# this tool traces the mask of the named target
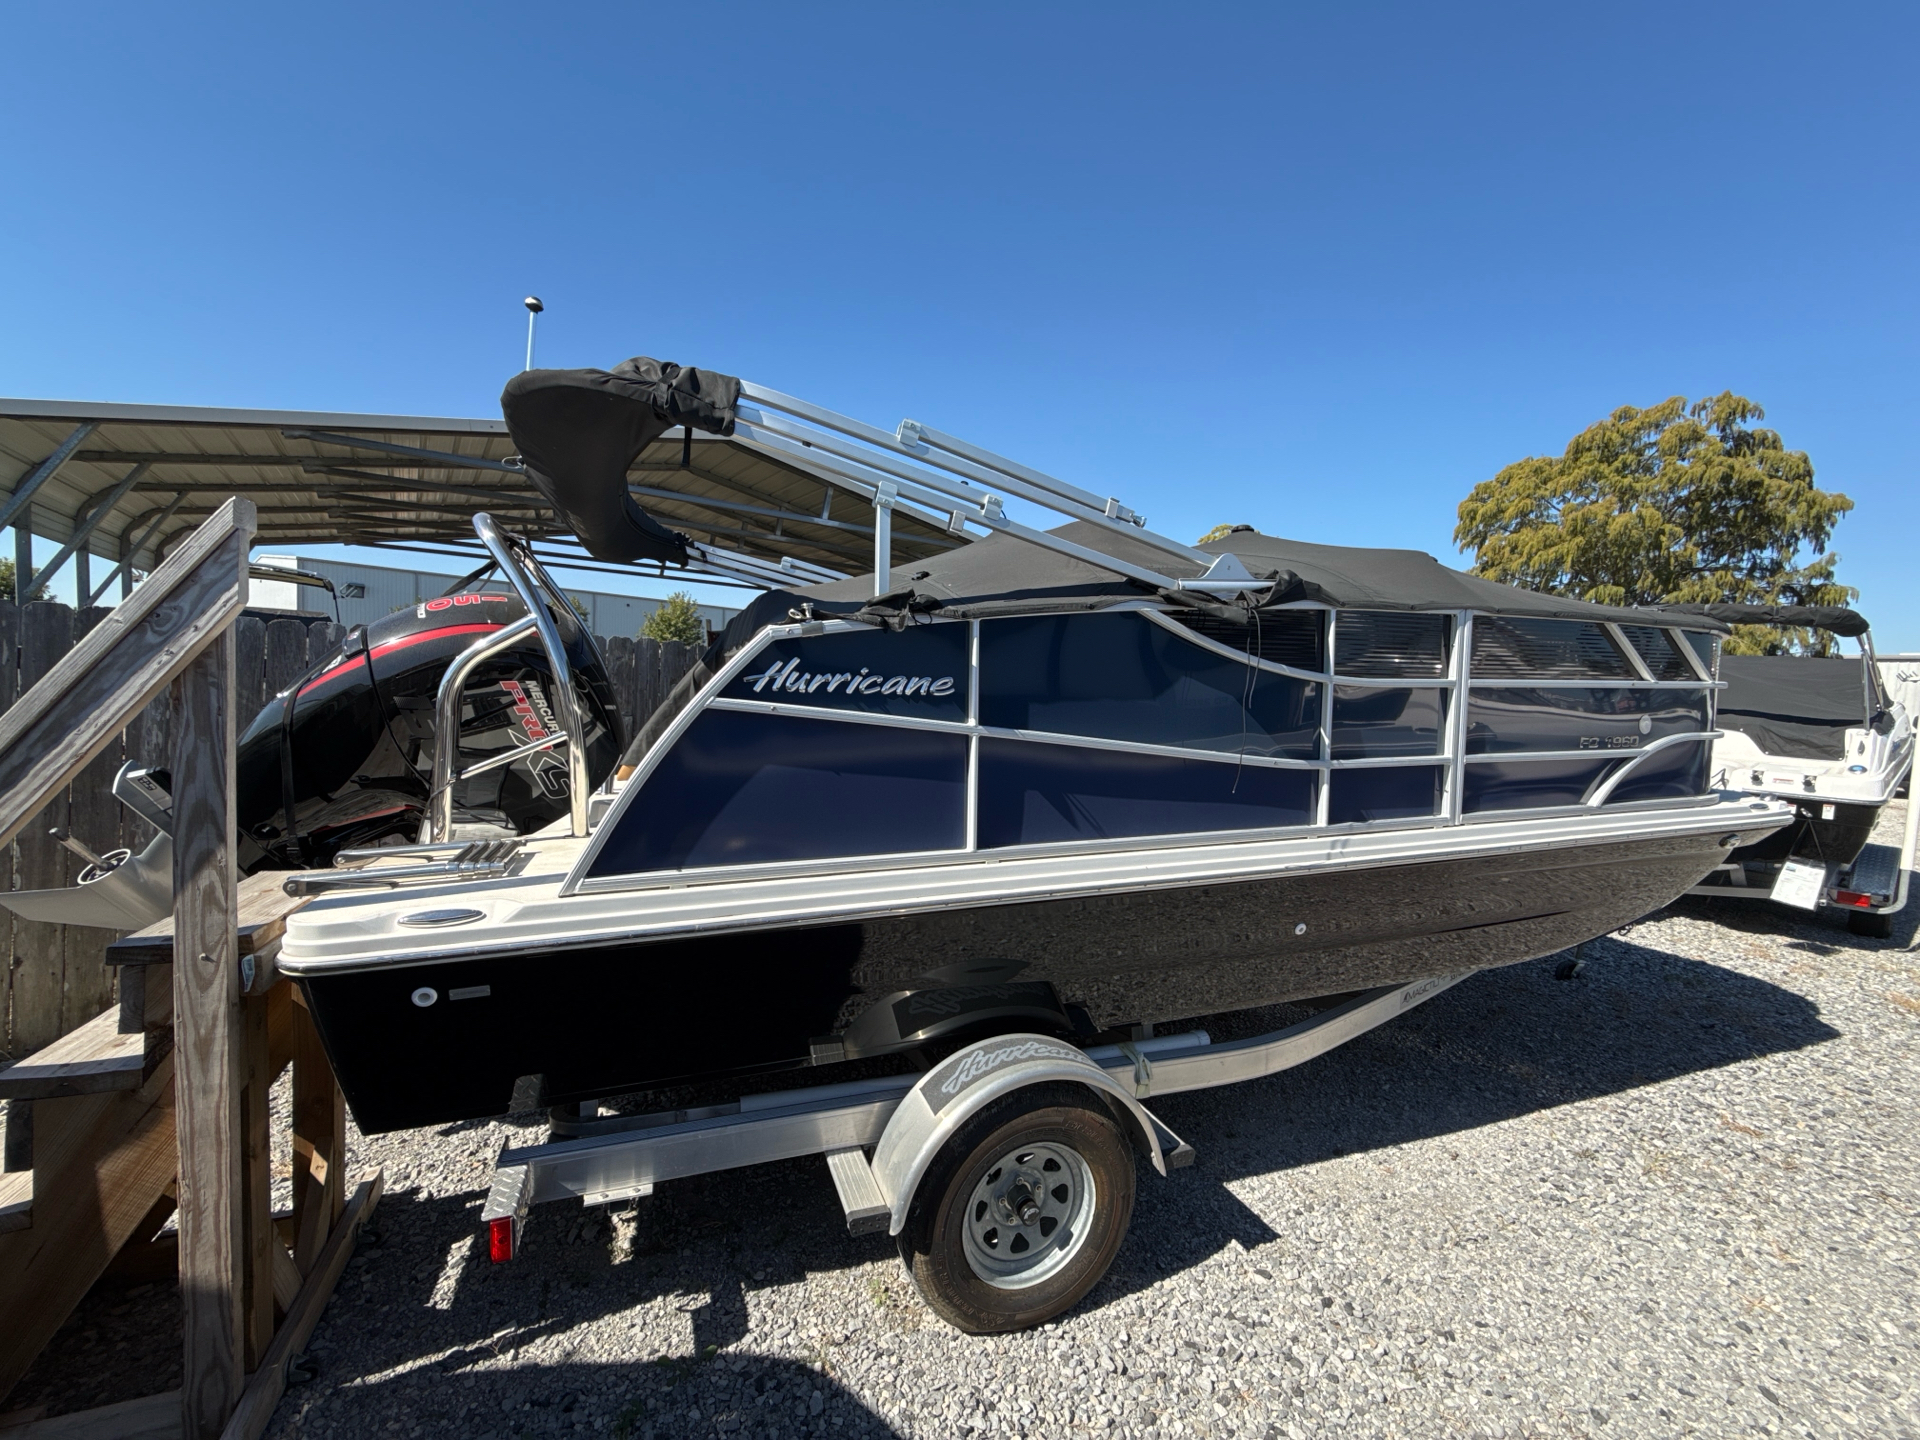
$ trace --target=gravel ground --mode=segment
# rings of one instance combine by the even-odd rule
[[[1076,1312],[1038,1332],[989,1340],[958,1335],[923,1309],[886,1238],[847,1238],[824,1165],[815,1160],[678,1182],[619,1214],[558,1205],[535,1210],[520,1260],[487,1264],[476,1222],[493,1156],[534,1132],[493,1123],[355,1140],[356,1164],[385,1166],[389,1192],[311,1346],[317,1378],[287,1392],[269,1436],[806,1436],[1113,1435],[1644,1436],[1768,1434],[1920,1437],[1920,1310],[1914,1215],[1920,1191],[1920,967],[1909,913],[1891,942],[1856,938],[1829,916],[1686,901],[1588,947],[1571,980],[1563,956],[1483,974],[1305,1067],[1259,1082],[1154,1102],[1201,1158],[1167,1180],[1145,1173],[1130,1235],[1111,1273]],[[42,1398],[60,1399],[57,1375],[88,1352],[63,1343],[36,1369]],[[93,1327],[95,1356],[115,1343],[97,1295],[61,1339]]]

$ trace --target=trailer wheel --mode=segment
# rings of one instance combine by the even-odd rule
[[[1853,912],[1847,916],[1847,929],[1853,934],[1865,937],[1883,939],[1890,938],[1893,933],[1893,915],[1862,912]]]
[[[1107,1270],[1127,1231],[1134,1199],[1135,1171],[1131,1146],[1110,1111],[1082,1086],[1050,1083],[1020,1090],[986,1107],[948,1141],[921,1180],[900,1239],[901,1255],[925,1301],[943,1318],[967,1333],[1001,1333],[1038,1325],[1076,1305]]]

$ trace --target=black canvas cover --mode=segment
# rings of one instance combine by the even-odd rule
[[[1868,621],[1856,611],[1845,607],[1739,604],[1675,604],[1658,607],[1663,611],[1679,616],[1704,616],[1730,625],[1757,624],[1821,629],[1843,637],[1859,637],[1868,633]]]
[[[1844,758],[1844,730],[1868,723],[1861,658],[1722,655],[1719,673],[1726,686],[1720,693],[1717,712],[1720,727],[1745,732],[1764,753],[1778,756],[1828,760]]]
[[[512,377],[500,397],[504,417],[531,479],[594,558],[615,563],[646,559],[684,564],[686,537],[659,524],[634,501],[626,476],[642,449],[669,429],[684,424],[709,433],[732,434],[740,385],[738,378],[638,356],[612,369],[530,370]]]
[[[1243,530],[1198,548],[1213,554],[1232,553],[1269,586],[1264,605],[1314,600],[1337,607],[1376,610],[1474,610],[1482,613],[1632,624],[1679,623],[1636,608],[1606,606],[1519,589],[1449,569],[1424,552],[1311,544]],[[1151,593],[1142,586],[1094,564],[996,534],[892,574],[898,594],[886,598],[895,607],[971,617],[1001,613],[1098,608]],[[1071,522],[1050,532],[1078,544],[1178,578],[1196,577],[1203,569],[1090,522]],[[871,601],[870,576],[807,589],[799,593],[836,608],[886,608]],[[1728,627],[1710,616],[1688,619],[1685,628],[1724,633]],[[1168,592],[1166,598],[1179,604],[1189,592]]]

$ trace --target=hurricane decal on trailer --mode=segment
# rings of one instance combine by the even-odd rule
[[[1037,1038],[1023,1037],[992,1049],[982,1047],[965,1050],[948,1061],[920,1086],[922,1095],[936,1113],[981,1078],[1006,1066],[1035,1059],[1058,1060],[1083,1064],[1095,1070],[1099,1068],[1084,1052],[1074,1047]]]

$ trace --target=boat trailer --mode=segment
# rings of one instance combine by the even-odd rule
[[[750,1095],[734,1103],[632,1116],[574,1118],[557,1112],[546,1143],[502,1150],[482,1214],[492,1261],[505,1262],[520,1252],[524,1223],[532,1205],[576,1197],[588,1206],[646,1197],[663,1181],[817,1154],[825,1155],[851,1235],[901,1234],[919,1182],[945,1142],[984,1106],[1026,1087],[1076,1083],[1103,1097],[1130,1127],[1160,1174],[1193,1163],[1194,1151],[1141,1103],[1148,1098],[1251,1080],[1298,1066],[1398,1016],[1477,972],[1469,971],[1363,992],[1282,1030],[1218,1044],[1202,1029],[1083,1049],[1054,1037],[1034,1034],[999,1035],[964,1047],[929,1071]]]
[[[1868,843],[1850,865],[1826,864],[1822,875],[1812,877],[1798,894],[1789,887],[1790,867],[1752,868],[1739,863],[1722,863],[1685,893],[1719,899],[1775,900],[1809,910],[1831,907],[1849,916],[1849,926],[1860,926],[1860,933],[1874,933],[1884,938],[1892,934],[1892,917],[1905,909],[1920,833],[1920,806],[1910,797],[1900,845]],[[1797,866],[1818,865],[1801,859]],[[1871,921],[1854,917],[1877,917]]]

